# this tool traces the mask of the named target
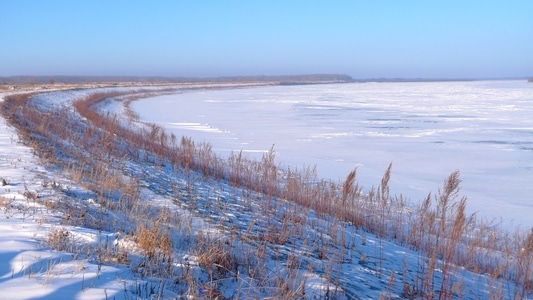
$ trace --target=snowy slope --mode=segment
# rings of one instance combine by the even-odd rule
[[[129,160],[119,164],[125,182],[136,182],[144,210],[149,211],[146,222],[164,219],[162,227],[172,235],[171,257],[155,263],[171,262],[160,269],[152,270],[151,261],[133,235],[139,228],[135,216],[116,210],[83,182],[75,179],[75,175],[36,157],[30,148],[19,143],[16,131],[2,119],[0,134],[0,178],[6,182],[0,185],[0,289],[5,299],[88,299],[205,298],[267,298],[300,297],[308,299],[367,299],[416,297],[424,269],[428,267],[429,259],[420,253],[366,232],[355,226],[277,198],[265,200],[266,195],[235,186],[228,182],[210,179],[195,171],[174,170],[164,162],[155,163],[148,158],[144,160]],[[457,290],[450,298],[474,299],[499,298],[497,292],[511,299],[515,291],[509,282],[471,273],[458,265],[451,269],[456,276],[449,284]],[[102,89],[56,92],[38,95],[32,100],[43,111],[52,111],[71,106],[72,102]],[[430,286],[438,292],[442,278],[440,267],[436,265]],[[113,100],[100,109],[123,112],[122,107]],[[204,265],[211,258],[204,253],[220,255],[212,265]],[[278,231],[270,240],[259,238],[269,233],[266,229]],[[287,215],[299,219],[286,222]],[[130,91],[126,88],[117,88],[121,92]]]

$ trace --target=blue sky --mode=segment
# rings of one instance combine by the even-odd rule
[[[316,73],[344,73],[356,78],[386,77],[429,78],[484,78],[533,76],[533,0],[481,1],[263,1],[98,1],[53,1],[5,0],[0,4],[0,76],[23,75],[93,75],[186,76],[199,77],[253,75],[282,75]]]

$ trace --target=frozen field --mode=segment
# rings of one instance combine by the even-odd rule
[[[360,184],[365,188],[377,185],[389,163],[394,163],[390,192],[403,195],[416,204],[430,192],[436,192],[448,175],[455,170],[461,170],[462,194],[469,198],[468,206],[471,212],[476,211],[482,216],[505,224],[533,226],[533,84],[522,81],[476,81],[469,82],[391,83],[362,83],[296,86],[276,86],[212,91],[200,91],[145,99],[134,102],[131,107],[139,114],[141,120],[161,125],[178,136],[189,136],[198,142],[205,141],[212,144],[214,150],[222,156],[240,150],[258,158],[275,143],[278,163],[295,168],[316,165],[320,177],[336,180],[344,178],[355,167]]]

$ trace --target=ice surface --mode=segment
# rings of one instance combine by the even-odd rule
[[[206,141],[212,144],[215,151],[224,156],[233,151],[249,152],[250,156],[258,158],[274,144],[278,162],[292,167],[317,166],[320,177],[336,180],[344,178],[355,167],[360,183],[367,188],[378,184],[389,163],[393,163],[391,192],[404,195],[416,203],[431,191],[436,192],[450,173],[456,170],[461,172],[462,194],[468,196],[470,212],[477,211],[482,217],[501,219],[507,224],[533,226],[533,118],[533,85],[524,81],[474,81],[470,82],[387,83],[364,83],[294,86],[276,86],[230,90],[204,91],[162,96],[137,101],[131,107],[140,114],[141,120],[160,124],[178,136],[189,136],[198,142]]]

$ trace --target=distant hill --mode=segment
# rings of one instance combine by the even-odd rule
[[[304,74],[300,75],[279,75],[241,76],[203,77],[176,77],[154,76],[74,76],[70,75],[66,76],[61,75],[55,76],[14,76],[0,77],[0,84],[38,84],[63,83],[112,83],[116,82],[147,83],[184,83],[207,82],[213,83],[218,82],[270,82],[285,85],[297,85],[306,84],[329,83],[364,82],[425,82],[448,81],[466,81],[489,80],[528,80],[528,82],[533,82],[533,78],[522,77],[520,78],[423,78],[378,78],[354,79],[350,76],[345,74]]]
[[[303,75],[295,75],[273,76],[255,76],[233,77],[224,77],[214,78],[223,81],[230,81],[245,82],[249,81],[268,82],[278,82],[281,84],[289,85],[294,84],[307,84],[322,83],[345,82],[353,82],[353,78],[348,75],[344,74],[307,74]]]
[[[274,82],[290,84],[320,83],[339,82],[352,82],[353,80],[350,76],[343,74],[306,74],[304,75],[264,76],[239,76],[217,77],[202,78],[188,77],[174,77],[152,76],[16,76],[0,77],[0,83],[7,84],[12,84],[33,83],[37,84],[52,83],[75,83],[98,82],[143,82],[156,83],[154,82],[171,83],[198,82]]]

